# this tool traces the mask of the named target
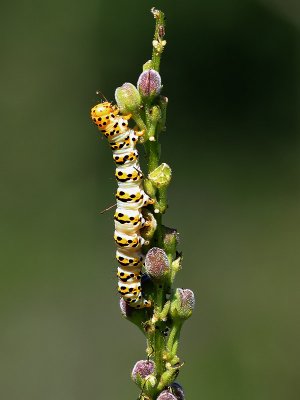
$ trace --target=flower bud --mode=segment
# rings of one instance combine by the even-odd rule
[[[131,376],[133,380],[137,385],[141,387],[145,387],[145,385],[150,388],[155,386],[157,381],[155,375],[154,376],[155,370],[155,365],[153,361],[151,360],[141,360],[135,363],[132,371]]]
[[[172,270],[174,273],[175,274],[181,270],[182,266],[182,257],[180,254],[172,263]]]
[[[171,181],[172,171],[168,164],[164,163],[162,163],[162,164],[155,169],[155,170],[150,173],[148,177],[154,185],[158,188],[163,188],[169,185],[170,181]]]
[[[155,365],[153,361],[151,360],[141,360],[137,362],[136,363],[133,368],[132,373],[132,378],[134,381],[136,380],[138,375],[142,378],[145,378],[150,375],[153,374],[155,369]]]
[[[115,92],[115,98],[121,113],[126,114],[130,114],[130,113],[134,114],[140,112],[141,100],[140,94],[134,85],[130,83],[124,83],[122,86],[117,88]]]
[[[145,71],[151,69],[152,64],[152,60],[148,60],[147,62],[143,64],[143,71]]]
[[[177,245],[179,244],[179,234],[176,229],[167,227],[164,227],[164,234],[163,238],[164,244],[164,248],[166,249],[167,253],[171,253],[171,254],[175,253]]]
[[[119,302],[120,308],[120,310],[123,317],[128,318],[131,316],[133,308],[128,305],[123,298],[120,298],[120,304]]]
[[[160,248],[154,247],[150,249],[146,255],[145,262],[145,270],[150,277],[157,280],[163,279],[169,272],[170,270],[170,264],[166,253]]]
[[[142,97],[148,97],[153,98],[159,94],[161,90],[161,79],[160,74],[156,71],[152,69],[148,69],[143,71],[139,77],[137,84],[138,89]]]
[[[170,387],[171,391],[176,398],[178,400],[184,400],[185,398],[185,396],[184,391],[182,387],[179,383],[175,382],[173,383],[172,383]]]
[[[195,305],[195,297],[193,291],[189,289],[185,289],[177,288],[172,300],[171,303],[170,313],[173,319],[177,319],[184,320],[188,319],[191,315]]]
[[[166,390],[165,390],[160,393],[160,394],[157,398],[157,400],[177,400],[177,399],[170,391]]]
[[[122,316],[134,324],[140,329],[143,331],[143,322],[147,319],[146,310],[145,308],[139,310],[129,306],[122,297],[121,299],[120,297],[120,301],[119,303]]]

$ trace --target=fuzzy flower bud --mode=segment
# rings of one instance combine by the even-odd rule
[[[164,231],[164,235],[163,239],[164,243],[164,248],[166,249],[167,253],[175,253],[176,249],[176,247],[179,243],[179,234],[176,229],[167,227],[165,227]]]
[[[132,311],[135,310],[127,304],[123,298],[120,298],[120,304],[119,302],[120,308],[120,310],[123,317],[128,318],[132,315]]]
[[[150,173],[148,177],[153,184],[158,188],[163,188],[169,185],[170,181],[171,181],[172,171],[168,164],[164,163],[162,163],[162,164],[155,169],[155,170]]]
[[[151,360],[141,360],[137,362],[136,363],[133,368],[132,373],[132,378],[134,381],[136,380],[138,375],[142,378],[145,378],[150,375],[154,373],[155,365],[153,361]]]
[[[177,399],[170,391],[166,390],[165,390],[160,393],[160,394],[157,398],[157,400],[177,400]]]
[[[166,253],[160,248],[154,247],[150,249],[146,255],[145,262],[145,270],[150,277],[157,280],[163,279],[169,272],[170,270],[170,266],[168,258]]]
[[[191,315],[193,311],[195,304],[195,297],[193,291],[189,289],[185,289],[177,288],[172,300],[171,305],[170,311],[172,318],[177,319],[184,320],[188,319]]]
[[[120,298],[120,300],[119,304],[121,313],[123,317],[134,324],[138,327],[143,331],[143,321],[144,321],[146,317],[145,313],[145,309],[139,310],[135,309],[127,304],[123,298]]]
[[[175,382],[170,386],[171,390],[171,391],[176,398],[178,400],[185,400],[185,396],[184,391],[182,387],[179,383]]]
[[[124,83],[122,86],[117,88],[115,92],[115,98],[118,106],[121,112],[121,113],[125,114],[128,113],[128,114],[132,113],[134,114],[139,112],[141,104],[141,99],[140,95],[138,91],[134,85],[130,83]]]
[[[144,385],[148,386],[150,388],[155,386],[156,382],[156,378],[154,374],[155,370],[155,365],[153,361],[151,360],[141,360],[135,363],[132,371],[131,376],[133,380],[138,386],[143,387],[144,387]]]
[[[151,69],[152,64],[152,60],[148,60],[147,62],[143,64],[143,71],[145,71]]]
[[[156,96],[160,93],[161,89],[161,79],[160,74],[156,71],[152,69],[148,69],[143,71],[139,77],[137,84],[138,89],[142,97],[148,97],[152,98]]]

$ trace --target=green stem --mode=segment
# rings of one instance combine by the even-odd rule
[[[174,322],[169,335],[167,343],[167,349],[171,356],[175,356],[172,353],[173,346],[177,338],[180,333],[181,327],[182,325],[179,323]]]
[[[164,375],[167,372],[165,362],[165,355],[167,351],[165,340],[161,327],[162,326],[166,327],[166,323],[162,321],[160,316],[166,302],[166,294],[169,283],[168,281],[155,284],[154,300],[154,312],[152,317],[149,321],[150,327],[147,337],[148,341],[148,349],[152,348],[153,352],[151,356],[155,363],[158,386],[148,392],[144,390],[149,399],[155,399],[157,395],[161,390],[160,386]],[[145,135],[145,147],[147,155],[148,175],[158,167],[160,163],[160,145],[158,142],[158,135],[165,123],[165,111],[161,114],[160,104],[153,105],[147,101],[144,105],[146,130]],[[160,10],[151,9],[156,21],[155,31],[154,35],[151,68],[159,71],[160,62],[164,44],[163,38],[165,26],[164,15]],[[164,247],[164,233],[161,210],[166,208],[166,189],[163,194],[156,188],[154,194],[160,195],[157,200],[157,204],[154,204],[154,211],[159,210],[159,213],[154,212],[154,216],[156,220],[157,226],[155,233],[151,241],[151,246]],[[161,101],[161,99],[156,100]]]
[[[140,129],[146,131],[147,129],[147,128],[142,118],[139,114],[136,113],[132,114],[132,116],[133,119],[136,123]]]
[[[165,29],[165,17],[163,12],[154,8],[151,10],[153,14],[156,21],[155,31],[153,41],[153,47],[151,65],[152,69],[153,69],[159,72],[160,63],[161,59],[161,55],[163,51],[164,45],[162,40],[164,35]],[[158,45],[156,47],[156,43],[157,41]]]
[[[149,141],[147,142],[148,158],[149,156],[148,165],[148,174],[149,174],[156,169],[159,165],[160,157],[159,158],[158,144],[157,142],[153,142]]]
[[[164,349],[164,338],[160,330],[161,329],[156,329],[154,335],[155,335],[154,342],[154,359],[156,367],[157,375],[160,376],[163,374],[164,370],[164,361],[162,356],[162,352]],[[159,314],[162,310],[164,303],[164,288],[162,287],[158,287],[157,285],[156,290],[156,300],[155,298],[156,308],[156,309]]]

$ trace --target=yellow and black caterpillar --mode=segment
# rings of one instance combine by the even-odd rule
[[[142,269],[144,258],[140,249],[146,241],[140,236],[140,229],[147,225],[141,211],[142,207],[153,204],[153,200],[144,192],[142,185],[143,178],[138,161],[138,152],[135,147],[139,137],[144,132],[134,131],[128,127],[128,120],[130,116],[121,116],[117,107],[106,101],[98,104],[92,108],[91,113],[92,120],[98,127],[108,140],[113,153],[113,158],[117,166],[115,174],[118,183],[118,187],[116,195],[117,203],[117,207],[114,215],[115,225],[114,239],[117,245],[116,258],[119,264],[117,275],[118,275],[118,291],[127,303],[134,308],[142,308],[151,306],[151,302],[143,298],[141,285]]]

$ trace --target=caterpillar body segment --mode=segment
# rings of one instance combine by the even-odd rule
[[[117,207],[114,216],[115,226],[114,239],[117,245],[116,258],[119,264],[117,272],[118,280],[118,292],[131,307],[138,308],[151,307],[151,302],[143,297],[141,283],[142,272],[141,272],[144,260],[141,250],[142,246],[149,243],[144,240],[140,234],[140,229],[149,224],[142,215],[142,208],[155,202],[144,192],[142,185],[143,175],[140,169],[138,159],[139,155],[136,147],[139,137],[143,136],[143,131],[136,131],[128,127],[128,121],[132,115],[120,116],[118,107],[109,102],[105,101],[92,108],[91,113],[91,118],[108,141],[113,153],[113,158],[116,165],[115,176],[118,184],[118,188],[116,193]]]

